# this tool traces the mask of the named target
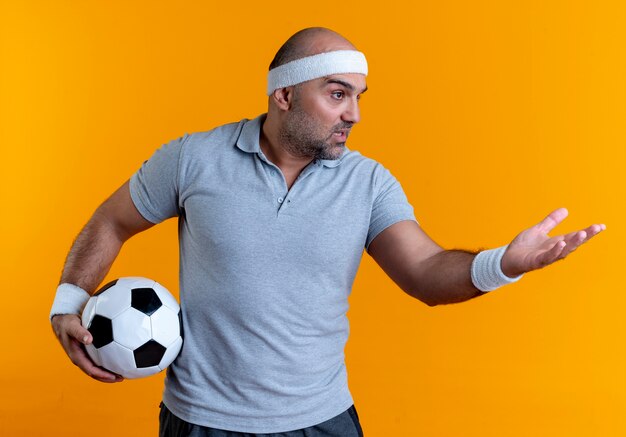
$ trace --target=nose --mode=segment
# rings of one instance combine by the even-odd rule
[[[345,109],[342,115],[342,120],[345,122],[349,122],[353,124],[360,121],[360,114],[359,103],[356,97],[349,100]]]

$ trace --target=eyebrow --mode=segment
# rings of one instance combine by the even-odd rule
[[[353,92],[357,89],[351,84],[345,81],[339,79],[333,78],[329,78],[325,80],[325,84],[329,84],[333,83],[341,85]],[[368,89],[367,85],[360,94],[365,93]]]

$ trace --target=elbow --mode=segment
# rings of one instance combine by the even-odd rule
[[[430,307],[434,307],[441,304],[442,303],[431,299],[419,299],[428,306]]]
[[[436,299],[431,292],[429,293],[423,290],[411,289],[404,290],[407,294],[425,304],[430,307],[433,307],[442,304],[442,302]]]

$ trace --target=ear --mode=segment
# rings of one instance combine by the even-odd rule
[[[290,87],[279,88],[273,91],[273,92],[270,96],[276,106],[281,110],[286,111],[290,109],[292,103],[293,97],[293,86],[288,86]]]

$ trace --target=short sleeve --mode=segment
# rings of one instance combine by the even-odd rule
[[[131,198],[138,210],[145,219],[155,224],[179,215],[178,199],[181,187],[179,177],[183,145],[189,136],[186,135],[161,146],[130,178],[129,186]]]
[[[377,235],[388,227],[400,221],[407,220],[417,221],[414,215],[414,211],[412,206],[409,202],[400,184],[394,176],[388,170],[381,166],[381,171],[377,171],[375,176],[378,180],[375,199],[373,204],[369,227],[365,246],[366,250]]]

